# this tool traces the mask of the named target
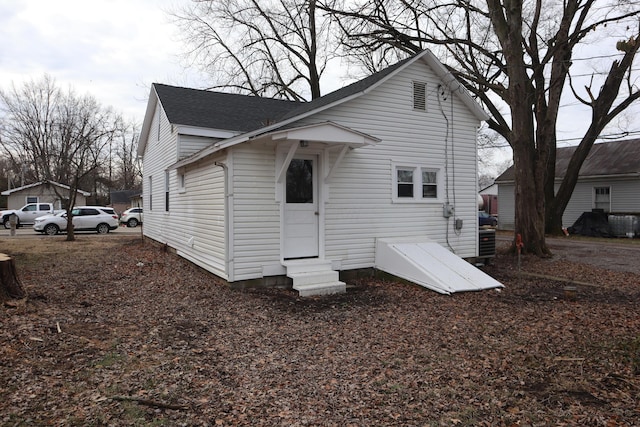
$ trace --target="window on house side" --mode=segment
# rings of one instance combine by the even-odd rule
[[[413,109],[419,110],[426,111],[426,83],[414,81],[413,84]]]
[[[178,187],[180,192],[184,192],[185,190],[185,174],[183,173],[178,173]]]
[[[402,198],[414,198],[414,169],[397,169],[397,197]]]
[[[26,198],[26,202],[27,204],[32,203],[38,203],[39,201],[38,197],[36,196],[27,196]]]
[[[434,199],[438,197],[437,172],[432,170],[428,170],[422,169],[422,198],[432,198]]]
[[[441,195],[441,169],[436,167],[422,167],[418,165],[405,165],[394,165],[393,199],[397,201],[404,202],[414,201],[415,202],[432,202],[440,200]]]
[[[169,212],[169,194],[170,194],[169,190],[170,186],[169,179],[169,172],[165,170],[165,211]]]
[[[594,209],[601,209],[605,212],[610,212],[610,187],[594,187]]]
[[[149,176],[148,179],[148,187],[149,207],[150,212],[153,208],[153,201],[152,176]]]

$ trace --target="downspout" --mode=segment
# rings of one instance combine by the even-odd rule
[[[231,219],[230,212],[231,194],[230,190],[228,168],[226,164],[222,162],[214,162],[214,165],[222,168],[224,175],[224,191],[225,205],[224,209],[225,221],[225,267],[228,282],[233,282],[233,273],[231,267],[232,254],[230,252],[231,248],[230,241],[230,223]]]

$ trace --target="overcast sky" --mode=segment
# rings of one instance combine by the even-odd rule
[[[0,0],[0,88],[7,90],[13,82],[19,87],[25,80],[39,80],[47,73],[65,90],[69,85],[80,95],[91,94],[104,106],[111,106],[128,118],[142,121],[151,83],[159,82],[188,86],[202,85],[202,77],[194,70],[187,72],[181,66],[180,55],[183,50],[176,34],[176,26],[170,22],[165,10],[188,0]]]
[[[185,4],[190,0],[0,0],[0,88],[7,90],[13,82],[19,87],[25,80],[39,80],[47,73],[63,88],[71,87],[79,94],[91,94],[104,106],[111,106],[128,118],[142,122],[151,83],[157,82],[190,87],[203,87],[207,79],[192,68],[187,72],[182,66],[181,55],[184,50],[177,34],[177,26],[170,21],[167,11]],[[580,135],[590,118],[588,109],[573,103],[564,111],[559,122],[558,138],[567,140]],[[631,123],[629,130],[638,132],[631,137],[640,137],[640,106],[636,105],[627,117]],[[331,81],[323,83],[325,91],[339,88],[344,82],[339,80],[340,72],[332,69]],[[599,49],[588,45],[583,52],[576,52],[575,58],[600,55]],[[612,58],[601,58],[598,68],[608,70]],[[594,66],[591,60],[584,72],[587,77]],[[605,52],[612,52],[608,46]]]

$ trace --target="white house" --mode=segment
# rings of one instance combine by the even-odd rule
[[[338,271],[378,268],[401,276],[414,268],[438,273],[439,267],[478,255],[476,131],[481,121],[488,117],[430,51],[424,51],[382,71],[308,103],[301,103],[153,84],[139,141],[138,154],[143,157],[143,201],[145,208],[144,236],[172,247],[180,255],[238,287],[247,283],[279,283],[288,276],[301,295],[344,292],[345,286],[338,276]],[[439,280],[428,276],[424,285],[443,293],[459,290],[502,286],[486,276],[481,284],[465,282],[465,278]],[[445,256],[445,261],[426,261],[427,256]],[[425,271],[415,272],[421,277],[404,276],[419,283]],[[464,261],[457,272],[473,267]],[[451,272],[441,272],[440,279]]]

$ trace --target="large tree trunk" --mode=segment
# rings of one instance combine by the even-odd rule
[[[25,297],[26,293],[17,275],[14,259],[6,254],[0,253],[0,299],[4,301],[8,299],[20,299]]]
[[[551,253],[546,245],[545,234],[544,183],[539,174],[534,173],[535,151],[527,147],[521,147],[517,150],[514,146],[515,190],[515,223],[514,250],[515,248],[515,238],[519,233],[522,239],[524,253],[533,253],[538,256],[547,256]]]

